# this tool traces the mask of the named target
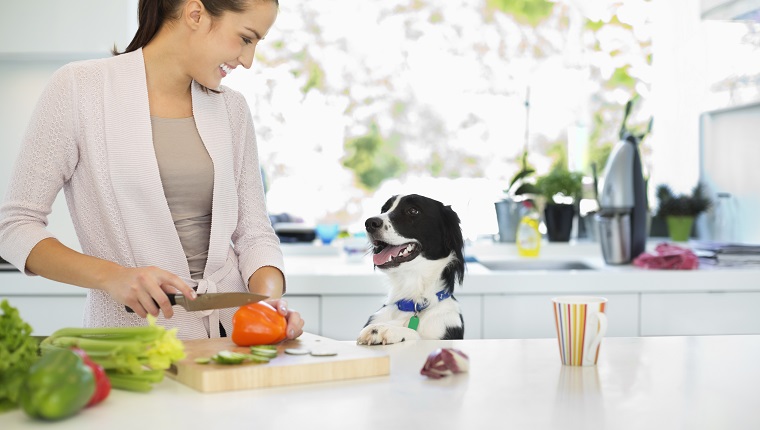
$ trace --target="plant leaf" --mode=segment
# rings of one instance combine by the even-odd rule
[[[514,193],[515,195],[532,194],[539,194],[539,189],[534,184],[530,183],[523,183],[516,189]]]
[[[529,176],[536,172],[535,171],[535,170],[531,168],[526,168],[516,174],[511,181],[509,187],[510,189],[514,186],[516,182]]]

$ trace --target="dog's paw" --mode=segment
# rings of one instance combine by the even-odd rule
[[[400,327],[383,324],[370,324],[361,331],[357,340],[357,344],[364,345],[381,345],[397,343],[412,340],[416,340],[420,339],[419,334],[414,330],[404,327]]]

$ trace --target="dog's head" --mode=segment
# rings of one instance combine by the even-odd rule
[[[430,260],[437,260],[449,257],[452,253],[456,254],[454,260],[448,267],[461,283],[464,273],[464,260],[463,253],[464,243],[458,215],[450,206],[445,206],[438,201],[420,195],[412,194],[392,196],[383,206],[380,215],[366,219],[365,226],[370,240],[373,245],[373,260],[376,267],[384,270],[400,267],[421,257]]]

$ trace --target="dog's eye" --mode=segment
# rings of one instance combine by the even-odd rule
[[[406,212],[407,212],[407,214],[411,216],[415,216],[419,214],[419,211],[415,208],[408,208]]]

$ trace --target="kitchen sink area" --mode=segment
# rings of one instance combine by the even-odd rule
[[[490,271],[560,271],[583,270],[596,270],[598,269],[582,261],[552,260],[537,260],[517,259],[514,260],[477,261]]]
[[[577,272],[591,274],[602,272],[608,269],[602,258],[600,244],[593,242],[555,243],[543,245],[539,257],[525,257],[518,254],[514,244],[509,245],[483,242],[468,245],[464,254],[469,257],[467,265],[469,273],[474,274],[478,273],[487,274],[506,274],[525,272],[537,274],[544,273],[553,273],[558,274],[570,272]]]

